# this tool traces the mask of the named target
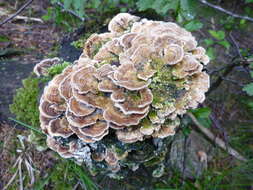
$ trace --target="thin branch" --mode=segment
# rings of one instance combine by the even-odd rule
[[[222,80],[230,82],[235,85],[237,85],[241,87],[245,86],[244,85],[240,83],[236,80],[230,79],[225,77],[221,77],[222,79]]]
[[[232,34],[232,30],[229,34],[230,37],[232,41],[236,48],[236,50],[241,59],[245,60],[244,59],[244,58],[241,53],[240,50],[239,44],[237,43]]]
[[[0,27],[1,26],[15,18],[18,14],[19,14],[34,1],[32,0],[27,1],[15,14],[14,14],[8,18],[4,20],[4,21],[0,23]]]
[[[242,19],[247,20],[253,22],[253,18],[247,16],[243,16],[232,12],[222,8],[222,7],[215,5],[210,3],[205,0],[199,0],[200,2],[208,6],[220,11],[229,15],[233,17]]]
[[[3,190],[7,190],[8,188],[12,183],[16,177],[18,173],[18,170],[16,170],[16,172],[14,174],[5,186],[4,186]]]
[[[14,19],[19,20],[24,20],[25,22],[32,21],[37,22],[44,23],[42,19],[33,17],[21,16],[17,15]],[[0,8],[0,16],[10,16],[10,13]]]
[[[56,2],[56,5],[60,6],[63,10],[64,11],[69,13],[81,20],[82,22],[86,20],[82,17],[81,17],[73,11],[69,9],[66,9],[62,3],[58,2]]]
[[[219,76],[217,80],[212,84],[209,90],[206,94],[208,95],[216,89],[217,89],[222,82],[223,81],[223,77],[227,77],[225,76],[229,75],[229,73],[233,71],[234,67],[241,65],[241,60],[237,61],[236,61],[231,64],[227,65],[224,72],[223,72],[222,76]]]
[[[234,149],[228,145],[220,138],[215,136],[211,131],[200,124],[196,118],[192,113],[187,113],[187,115],[191,118],[194,123],[203,134],[208,137],[208,138],[222,149],[226,151],[232,156],[237,159],[241,161],[247,161],[247,159],[245,158],[239,153]]]

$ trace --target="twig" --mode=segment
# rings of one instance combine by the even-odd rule
[[[246,161],[248,160],[241,155],[234,149],[228,145],[226,146],[225,142],[220,138],[215,136],[210,130],[201,125],[193,114],[188,112],[187,114],[192,120],[201,132],[217,145],[222,149],[226,151],[231,155],[237,159],[241,161]]]
[[[244,85],[235,80],[224,77],[220,77],[222,78],[222,80],[230,82],[235,85],[237,85],[241,87],[245,86]]]
[[[83,22],[86,20],[82,17],[81,17],[78,15],[73,11],[65,8],[63,4],[59,2],[56,2],[56,5],[60,6],[63,10],[64,11],[69,13],[81,20]]]
[[[26,22],[31,21],[37,22],[44,23],[42,19],[33,17],[20,16],[18,15],[14,18],[12,19],[23,20]],[[5,16],[5,15],[9,16],[10,14],[10,13],[1,9],[0,10],[0,16],[3,16],[1,15]]]
[[[210,3],[205,0],[199,0],[200,2],[208,6],[220,11],[229,15],[233,17],[242,19],[247,20],[253,22],[253,18],[247,16],[243,16],[232,12],[222,8],[222,7],[215,5],[214,5]]]
[[[229,73],[233,71],[234,67],[241,65],[241,62],[243,61],[239,60],[238,61],[234,61],[233,63],[226,66],[225,70],[222,75],[223,76],[219,76],[217,80],[212,84],[209,90],[206,94],[208,95],[216,89],[217,89],[223,80],[223,77],[227,77],[225,76],[229,75]]]
[[[241,53],[240,50],[240,48],[238,44],[234,38],[232,34],[232,30],[229,34],[230,37],[232,41],[236,48],[237,52],[240,57],[240,58],[244,60],[244,58]]]
[[[14,18],[19,14],[34,1],[32,0],[27,1],[15,14],[14,14],[8,18],[4,20],[4,21],[0,23],[0,27],[1,26],[10,21]]]
[[[22,163],[23,159],[21,159],[18,165],[19,177],[19,182],[20,182],[19,186],[19,190],[23,190],[23,180],[22,167]]]
[[[16,170],[16,171],[9,181],[5,186],[3,189],[3,190],[7,190],[8,188],[12,183],[16,177],[18,173],[18,170]]]

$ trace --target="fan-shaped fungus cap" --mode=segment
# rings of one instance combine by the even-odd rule
[[[142,141],[143,140],[143,136],[145,136],[138,130],[140,129],[137,129],[130,131],[127,129],[123,129],[121,130],[117,130],[116,132],[117,138],[121,141],[125,143],[133,143],[138,141]]]
[[[77,116],[70,111],[68,109],[66,112],[66,117],[69,123],[74,126],[80,128],[88,126],[96,123],[98,119],[102,118],[102,117],[101,113],[96,112],[92,112],[92,113],[86,116]]]
[[[111,122],[115,124],[121,126],[119,125],[129,126],[138,124],[142,118],[143,119],[146,115],[146,113],[142,114],[132,114],[126,115],[124,114],[116,108],[108,105],[108,108],[104,111],[103,116],[104,117],[106,121]]]
[[[60,96],[64,98],[66,101],[72,97],[71,79],[71,74],[69,74],[69,75],[65,77],[59,85],[59,90],[58,88]]]
[[[75,97],[71,97],[73,98],[70,98],[69,103],[69,111],[73,113],[74,115],[82,117],[82,116],[86,116],[90,114],[95,111],[95,108],[93,107],[91,107],[83,103],[78,101]]]
[[[62,104],[64,101],[62,97],[61,98],[60,93],[58,89],[58,85],[54,84],[52,81],[45,87],[44,91],[44,95],[43,96],[45,100],[51,103],[60,104]]]
[[[46,59],[42,60],[42,61],[35,65],[34,70],[33,70],[36,75],[39,76],[44,76],[42,75],[46,76],[48,73],[47,69],[52,66],[56,64],[59,64],[60,63],[60,59],[58,57],[54,57],[56,58]]]
[[[69,123],[65,117],[61,118],[57,118],[50,121],[47,130],[48,128],[48,132],[50,136],[60,136],[66,138],[72,135],[73,133],[73,132],[69,127]]]
[[[191,55],[185,55],[182,61],[178,64],[176,64],[174,70],[172,71],[173,75],[181,79],[189,75],[192,75],[199,72],[203,69],[203,65],[198,61],[197,60],[196,58]]]
[[[118,70],[115,71],[113,76],[111,75],[109,76],[116,85],[123,87],[129,90],[138,90],[142,89],[146,87],[150,84],[150,81],[145,81],[138,79],[137,75],[137,71],[133,64],[129,63],[127,63],[120,66],[119,66]]]
[[[104,160],[106,156],[106,154],[102,152],[95,152],[93,153],[92,154],[92,159],[98,162],[100,162]]]
[[[110,22],[108,26],[108,30],[111,32],[119,33],[123,32],[128,29],[128,26],[129,28],[131,24],[139,20],[139,17],[131,15],[127,13],[121,13],[117,15],[110,21]]]
[[[86,93],[88,94],[80,94],[76,91],[78,90],[73,90],[73,96],[79,101],[89,106],[98,108],[103,109],[108,105],[111,101],[109,97],[103,96],[100,94]]]
[[[92,125],[85,127],[81,128],[80,131],[82,133],[87,136],[92,137],[98,137],[104,134],[109,127],[108,123],[104,121],[98,121],[98,122]]]
[[[60,112],[53,108],[53,105],[55,105],[49,102],[44,100],[44,98],[41,98],[40,104],[39,106],[39,110],[42,116],[43,115],[44,117],[53,118],[54,118],[62,114],[60,113],[62,112]]]
[[[149,88],[145,88],[141,90],[135,93],[128,92],[130,93],[125,93],[124,101],[119,103],[115,103],[115,107],[117,107],[125,114],[143,114],[147,112],[149,108],[148,105],[152,103],[153,97],[151,90],[147,89]]]
[[[168,46],[164,48],[164,56],[163,58],[166,64],[173,65],[179,62],[183,59],[184,55],[184,51],[182,47],[176,44],[172,44],[168,45]]]
[[[72,75],[71,82],[73,87],[78,90],[78,93],[83,94],[85,94],[91,91],[94,92],[98,91],[97,90],[98,81],[96,80],[95,75],[96,70],[95,67],[91,66],[89,66],[81,68],[74,73]]]
[[[72,141],[67,144],[69,145],[64,145],[62,144],[54,138],[49,136],[47,136],[47,144],[49,148],[57,152],[64,158],[71,158],[76,157],[76,155],[75,153],[77,152],[79,147],[78,146],[76,141]]]
[[[107,150],[105,158],[105,161],[109,164],[107,165],[113,166],[117,165],[118,161],[118,160],[114,152],[109,150]]]
[[[173,136],[175,133],[175,128],[179,126],[180,122],[178,118],[172,121],[169,121],[163,124],[160,129],[153,134],[153,137],[164,138],[169,136]]]

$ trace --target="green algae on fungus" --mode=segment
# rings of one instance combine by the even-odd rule
[[[142,164],[149,166],[162,166],[153,173],[159,177],[162,172],[171,136],[175,135],[175,130],[180,124],[179,116],[183,115],[187,110],[196,108],[205,98],[205,93],[209,87],[209,77],[203,70],[203,60],[207,64],[208,58],[201,47],[197,47],[197,43],[192,34],[174,23],[143,19],[126,13],[121,13],[114,17],[108,25],[109,32],[91,35],[85,43],[83,52],[79,59],[65,68],[61,74],[55,75],[44,90],[40,103],[40,113],[43,131],[48,135],[48,146],[65,158],[72,158],[80,162],[84,162],[92,172],[98,171],[110,176],[119,177],[129,169],[135,170]],[[54,122],[60,119],[66,123]],[[67,139],[66,142],[60,139]]]

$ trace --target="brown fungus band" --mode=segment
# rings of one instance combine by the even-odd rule
[[[108,25],[109,32],[100,34],[93,34],[86,40],[83,53],[75,64],[69,66],[60,74],[55,76],[45,88],[40,103],[40,114],[41,128],[48,136],[48,146],[64,157],[72,157],[79,158],[80,146],[73,140],[68,140],[75,135],[79,141],[89,144],[99,142],[109,134],[115,135],[118,140],[124,143],[132,143],[151,138],[164,138],[175,134],[175,129],[180,123],[178,116],[182,115],[189,109],[195,108],[205,100],[205,94],[209,87],[209,76],[203,71],[203,66],[209,62],[209,58],[205,53],[205,48],[197,47],[197,43],[192,34],[174,23],[143,19],[126,13],[122,13],[115,16]],[[93,147],[93,160],[106,161],[113,171],[119,171],[118,160],[123,159],[109,148],[102,153],[97,151]],[[40,75],[46,73],[46,68],[60,61],[57,59],[47,59],[38,64],[35,68],[36,73]],[[64,139],[69,143],[64,146]]]

